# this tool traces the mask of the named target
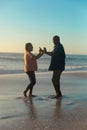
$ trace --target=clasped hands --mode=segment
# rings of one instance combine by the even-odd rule
[[[44,46],[43,50],[40,46],[39,49],[39,53],[43,53],[43,54],[47,52],[47,50]]]

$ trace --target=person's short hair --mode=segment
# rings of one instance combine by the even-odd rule
[[[31,44],[33,43],[26,43],[25,46],[25,50],[28,51],[28,47],[33,45]]]
[[[59,42],[60,42],[60,37],[56,35],[53,37],[53,40],[55,40]]]

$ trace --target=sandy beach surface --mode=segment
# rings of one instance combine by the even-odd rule
[[[63,94],[63,98],[61,100],[53,99],[52,98],[53,95],[55,95],[55,92],[51,82],[52,73],[50,72],[45,72],[41,73],[36,73],[37,79],[37,84],[35,85],[33,94],[37,95],[31,99],[25,99],[22,97],[22,93],[26,86],[27,86],[28,80],[27,75],[25,74],[18,74],[0,75],[0,130],[87,130],[87,72],[65,72],[62,74],[61,81],[61,89]]]

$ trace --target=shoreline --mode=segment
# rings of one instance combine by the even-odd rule
[[[52,72],[36,73],[37,79],[37,83],[34,88],[34,93],[36,97],[29,100],[23,99],[22,94],[22,92],[25,88],[28,83],[28,79],[26,74],[25,73],[21,74],[12,74],[0,75],[0,126],[0,130],[86,130],[87,128],[87,72],[78,72],[74,72],[67,73],[65,72],[64,71],[61,77],[61,88],[63,93],[63,97],[62,100],[59,100],[53,99],[50,97],[56,94],[52,85],[51,78]]]
[[[87,73],[87,70],[74,70],[72,71],[64,71],[61,73],[65,74],[76,73]],[[19,73],[21,72],[17,73],[1,73],[0,76],[3,75],[21,75],[22,73],[22,75],[26,73],[24,72]],[[52,71],[41,72],[37,71],[34,73],[39,74],[45,74],[46,72],[46,74],[54,72]]]

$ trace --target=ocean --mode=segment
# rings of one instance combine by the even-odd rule
[[[0,74],[11,74],[20,73],[24,73],[23,69],[24,67],[23,55],[25,54],[21,53],[0,53]],[[65,71],[86,71],[87,69],[87,55],[66,55],[66,64]],[[49,67],[51,57],[46,55],[44,55],[39,59],[37,60],[38,64],[38,72],[47,72]]]

